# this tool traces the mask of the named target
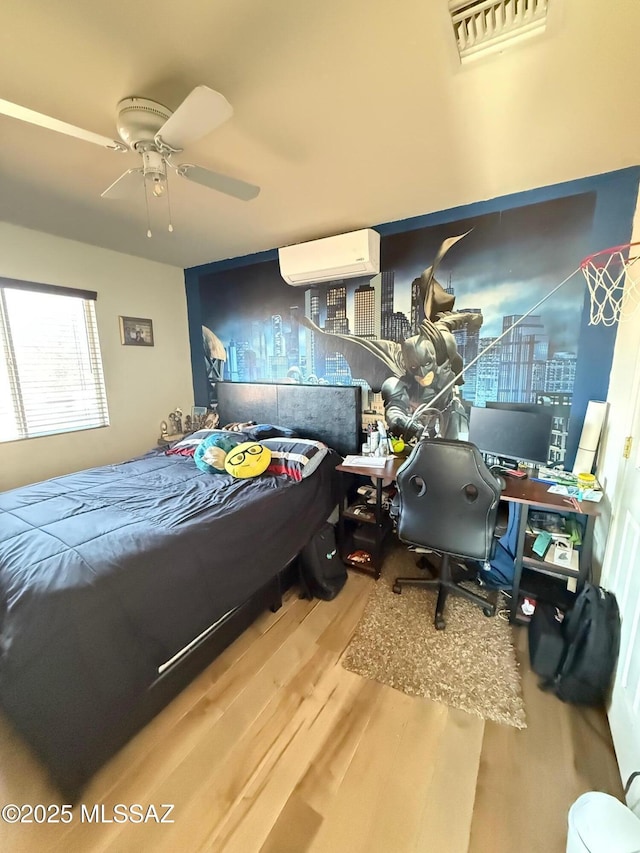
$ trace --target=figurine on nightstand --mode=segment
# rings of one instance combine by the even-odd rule
[[[183,432],[182,423],[182,411],[177,407],[176,410],[169,414],[169,421],[171,422],[172,430],[172,434],[180,434]]]
[[[219,425],[219,414],[215,411],[208,411],[202,418],[201,426],[206,429],[216,429]]]

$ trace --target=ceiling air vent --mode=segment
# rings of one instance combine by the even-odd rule
[[[549,0],[472,0],[450,0],[449,7],[460,56],[463,62],[487,53],[502,49],[512,43],[543,31],[545,27]]]

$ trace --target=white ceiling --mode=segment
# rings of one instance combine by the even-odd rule
[[[183,267],[236,256],[633,165],[640,161],[639,62],[640,4],[637,0],[551,0],[546,34],[494,55],[460,67],[445,0],[195,0],[142,2],[127,0],[4,0],[0,6],[0,97],[107,136],[115,136],[115,103],[129,94],[152,98],[174,109],[194,86],[203,83],[223,93],[236,109],[231,120],[184,152],[187,160],[261,185],[259,198],[245,203],[177,178],[171,184],[174,234],[157,229],[148,240],[143,196],[130,202],[102,200],[99,194],[125,169],[139,166],[136,153],[120,154],[5,117],[0,117],[0,220]]]

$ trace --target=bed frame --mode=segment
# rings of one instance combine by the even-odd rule
[[[342,455],[358,453],[360,447],[362,422],[361,407],[361,388],[357,386],[317,386],[309,385],[218,382],[216,386],[218,405],[219,423],[221,427],[228,423],[254,421],[260,423],[269,423],[294,429],[301,435],[322,441]]]
[[[257,617],[267,609],[275,612],[282,606],[282,588],[281,575],[277,575],[242,604],[225,615],[199,639],[174,663],[168,666],[151,685],[135,708],[118,727],[113,728],[103,737],[101,753],[95,753],[95,762],[91,774],[96,772],[167,705],[201,672],[254,622]],[[68,779],[54,778],[55,783],[67,802],[74,804],[78,802],[88,779],[80,783]]]
[[[302,436],[321,440],[343,455],[357,451],[361,438],[361,387],[267,385],[246,383],[218,383],[220,424],[251,420],[261,423],[271,423],[293,428]],[[93,774],[129,740],[149,722],[252,623],[265,610],[277,611],[282,603],[282,589],[291,585],[291,579],[295,577],[296,557],[265,585],[243,603],[225,615],[191,644],[174,662],[167,665],[147,690],[132,712],[121,725],[105,734],[100,753],[95,755]],[[68,803],[77,802],[87,781],[56,778],[55,782]]]

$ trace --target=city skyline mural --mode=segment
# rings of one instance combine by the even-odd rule
[[[482,325],[452,331],[465,367],[484,349],[491,347],[465,374],[460,393],[466,404],[483,406],[490,402],[533,404],[543,402],[554,407],[555,450],[551,448],[551,461],[562,461],[579,347],[579,335],[586,289],[583,277],[577,275],[495,346],[495,340],[572,272],[587,252],[595,208],[595,193],[585,193],[385,236],[381,245],[381,272],[377,276],[291,288],[281,278],[276,260],[213,273],[201,279],[200,292],[203,325],[218,338],[226,356],[209,373],[213,398],[215,381],[264,382],[297,382],[313,384],[358,384],[370,387],[362,376],[353,375],[347,357],[331,348],[325,337],[298,323],[302,314],[324,331],[370,341],[401,342],[416,333],[425,314],[416,280],[432,263],[443,240],[465,234],[446,254],[435,275],[445,292],[455,298],[454,311],[481,314]],[[365,409],[380,412],[379,395],[364,394]]]

